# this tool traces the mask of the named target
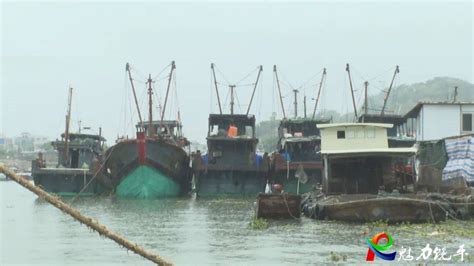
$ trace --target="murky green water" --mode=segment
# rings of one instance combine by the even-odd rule
[[[215,199],[123,200],[112,198],[84,198],[74,203],[75,207],[85,214],[93,217],[117,232],[179,265],[237,264],[242,265],[274,265],[331,263],[336,261],[348,263],[364,263],[367,250],[365,239],[384,230],[392,235],[394,241],[393,252],[403,246],[412,248],[412,254],[418,256],[421,249],[429,242],[431,246],[446,247],[453,255],[461,243],[465,245],[466,252],[471,255],[464,259],[474,263],[474,221],[456,222],[452,221],[438,225],[423,224],[419,225],[388,226],[381,224],[352,224],[316,221],[304,218],[299,220],[281,221],[270,221],[268,229],[254,230],[249,227],[254,207],[254,199]],[[91,231],[85,226],[80,224],[10,180],[10,182],[0,182],[1,220],[0,264],[89,265],[149,265],[149,262]],[[453,257],[453,262],[459,260]]]

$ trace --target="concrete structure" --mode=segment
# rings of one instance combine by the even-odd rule
[[[474,133],[474,102],[420,102],[407,113],[404,117],[407,119],[414,119],[414,123],[407,125],[413,127],[417,141],[426,141],[442,139],[448,137]]]

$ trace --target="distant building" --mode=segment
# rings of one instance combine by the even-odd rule
[[[9,140],[5,138],[6,147],[8,146],[9,147],[5,149],[11,150],[15,150],[14,151],[23,153],[24,152],[36,152],[41,150],[45,143],[46,144],[50,142],[50,140],[48,137],[40,136],[36,136],[26,132],[24,132],[19,136]]]
[[[422,141],[437,140],[449,137],[474,133],[474,102],[420,102],[409,111],[404,117],[413,120],[412,125],[417,141]]]

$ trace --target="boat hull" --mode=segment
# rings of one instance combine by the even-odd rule
[[[378,198],[359,199],[337,202],[330,200],[318,202],[309,212],[313,218],[352,222],[366,222],[385,221],[389,223],[410,222],[438,222],[446,219],[446,214],[445,210],[450,208],[438,202],[413,198],[400,197],[384,197]]]
[[[275,219],[281,219],[296,218],[300,218],[301,212],[301,196],[292,194],[284,193],[264,194],[260,193],[257,197],[256,218]]]
[[[221,195],[230,196],[254,196],[260,192],[264,191],[266,182],[265,173],[258,171],[246,171],[224,170],[208,170],[206,171],[201,171],[199,175],[196,178],[195,187],[196,185],[196,191],[199,196],[217,196]]]
[[[47,192],[63,196],[73,196],[79,193],[82,196],[98,194],[98,185],[97,181],[94,177],[93,173],[88,170],[60,168],[42,168],[40,169],[35,169],[32,173],[33,179],[36,186],[39,186]]]
[[[288,162],[280,156],[276,156],[271,180],[274,183],[282,184],[285,192],[296,194],[301,194],[313,191],[322,183],[322,174],[323,166],[321,161]],[[299,182],[299,179],[295,177],[297,172],[300,167],[303,170],[307,176],[307,179],[305,183]]]
[[[142,141],[134,139],[120,142],[110,148],[106,152],[106,161],[104,166],[106,185],[116,193],[118,197],[143,198],[149,198],[172,197],[187,193],[190,189],[191,180],[190,179],[189,158],[182,148],[159,139],[147,139]]]

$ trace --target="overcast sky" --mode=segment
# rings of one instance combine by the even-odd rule
[[[472,1],[458,2],[360,2],[253,3],[165,3],[43,2],[33,3],[1,2],[1,84],[0,133],[11,137],[25,131],[54,138],[63,132],[68,86],[74,86],[73,111],[73,130],[77,129],[77,120],[96,129],[101,125],[110,145],[117,135],[133,131],[130,121],[136,122],[139,118],[129,112],[135,108],[130,101],[131,90],[125,75],[125,63],[130,62],[143,76],[150,73],[154,76],[174,59],[176,63],[177,92],[185,134],[192,140],[204,141],[207,130],[207,115],[218,111],[211,81],[210,63],[214,62],[225,77],[218,73],[223,103],[229,90],[223,85],[228,82],[235,83],[262,64],[264,69],[252,109],[258,120],[268,119],[273,111],[281,113],[275,94],[272,67],[276,63],[281,74],[285,104],[289,108],[292,102],[290,85],[301,90],[300,96],[314,97],[321,69],[326,66],[328,73],[321,107],[344,112],[352,110],[345,64],[350,63],[353,69],[355,86],[359,96],[364,79],[371,80],[370,94],[375,94],[388,85],[395,66],[400,65],[400,73],[396,84],[422,82],[437,76],[451,76],[473,82],[473,5]],[[238,102],[236,109],[245,111],[252,87],[237,87]],[[140,100],[146,93],[142,77],[137,75],[136,84]],[[158,80],[157,85],[159,95],[164,94],[165,80]],[[253,83],[257,73],[255,70],[243,84]],[[228,100],[224,110],[229,111]]]

